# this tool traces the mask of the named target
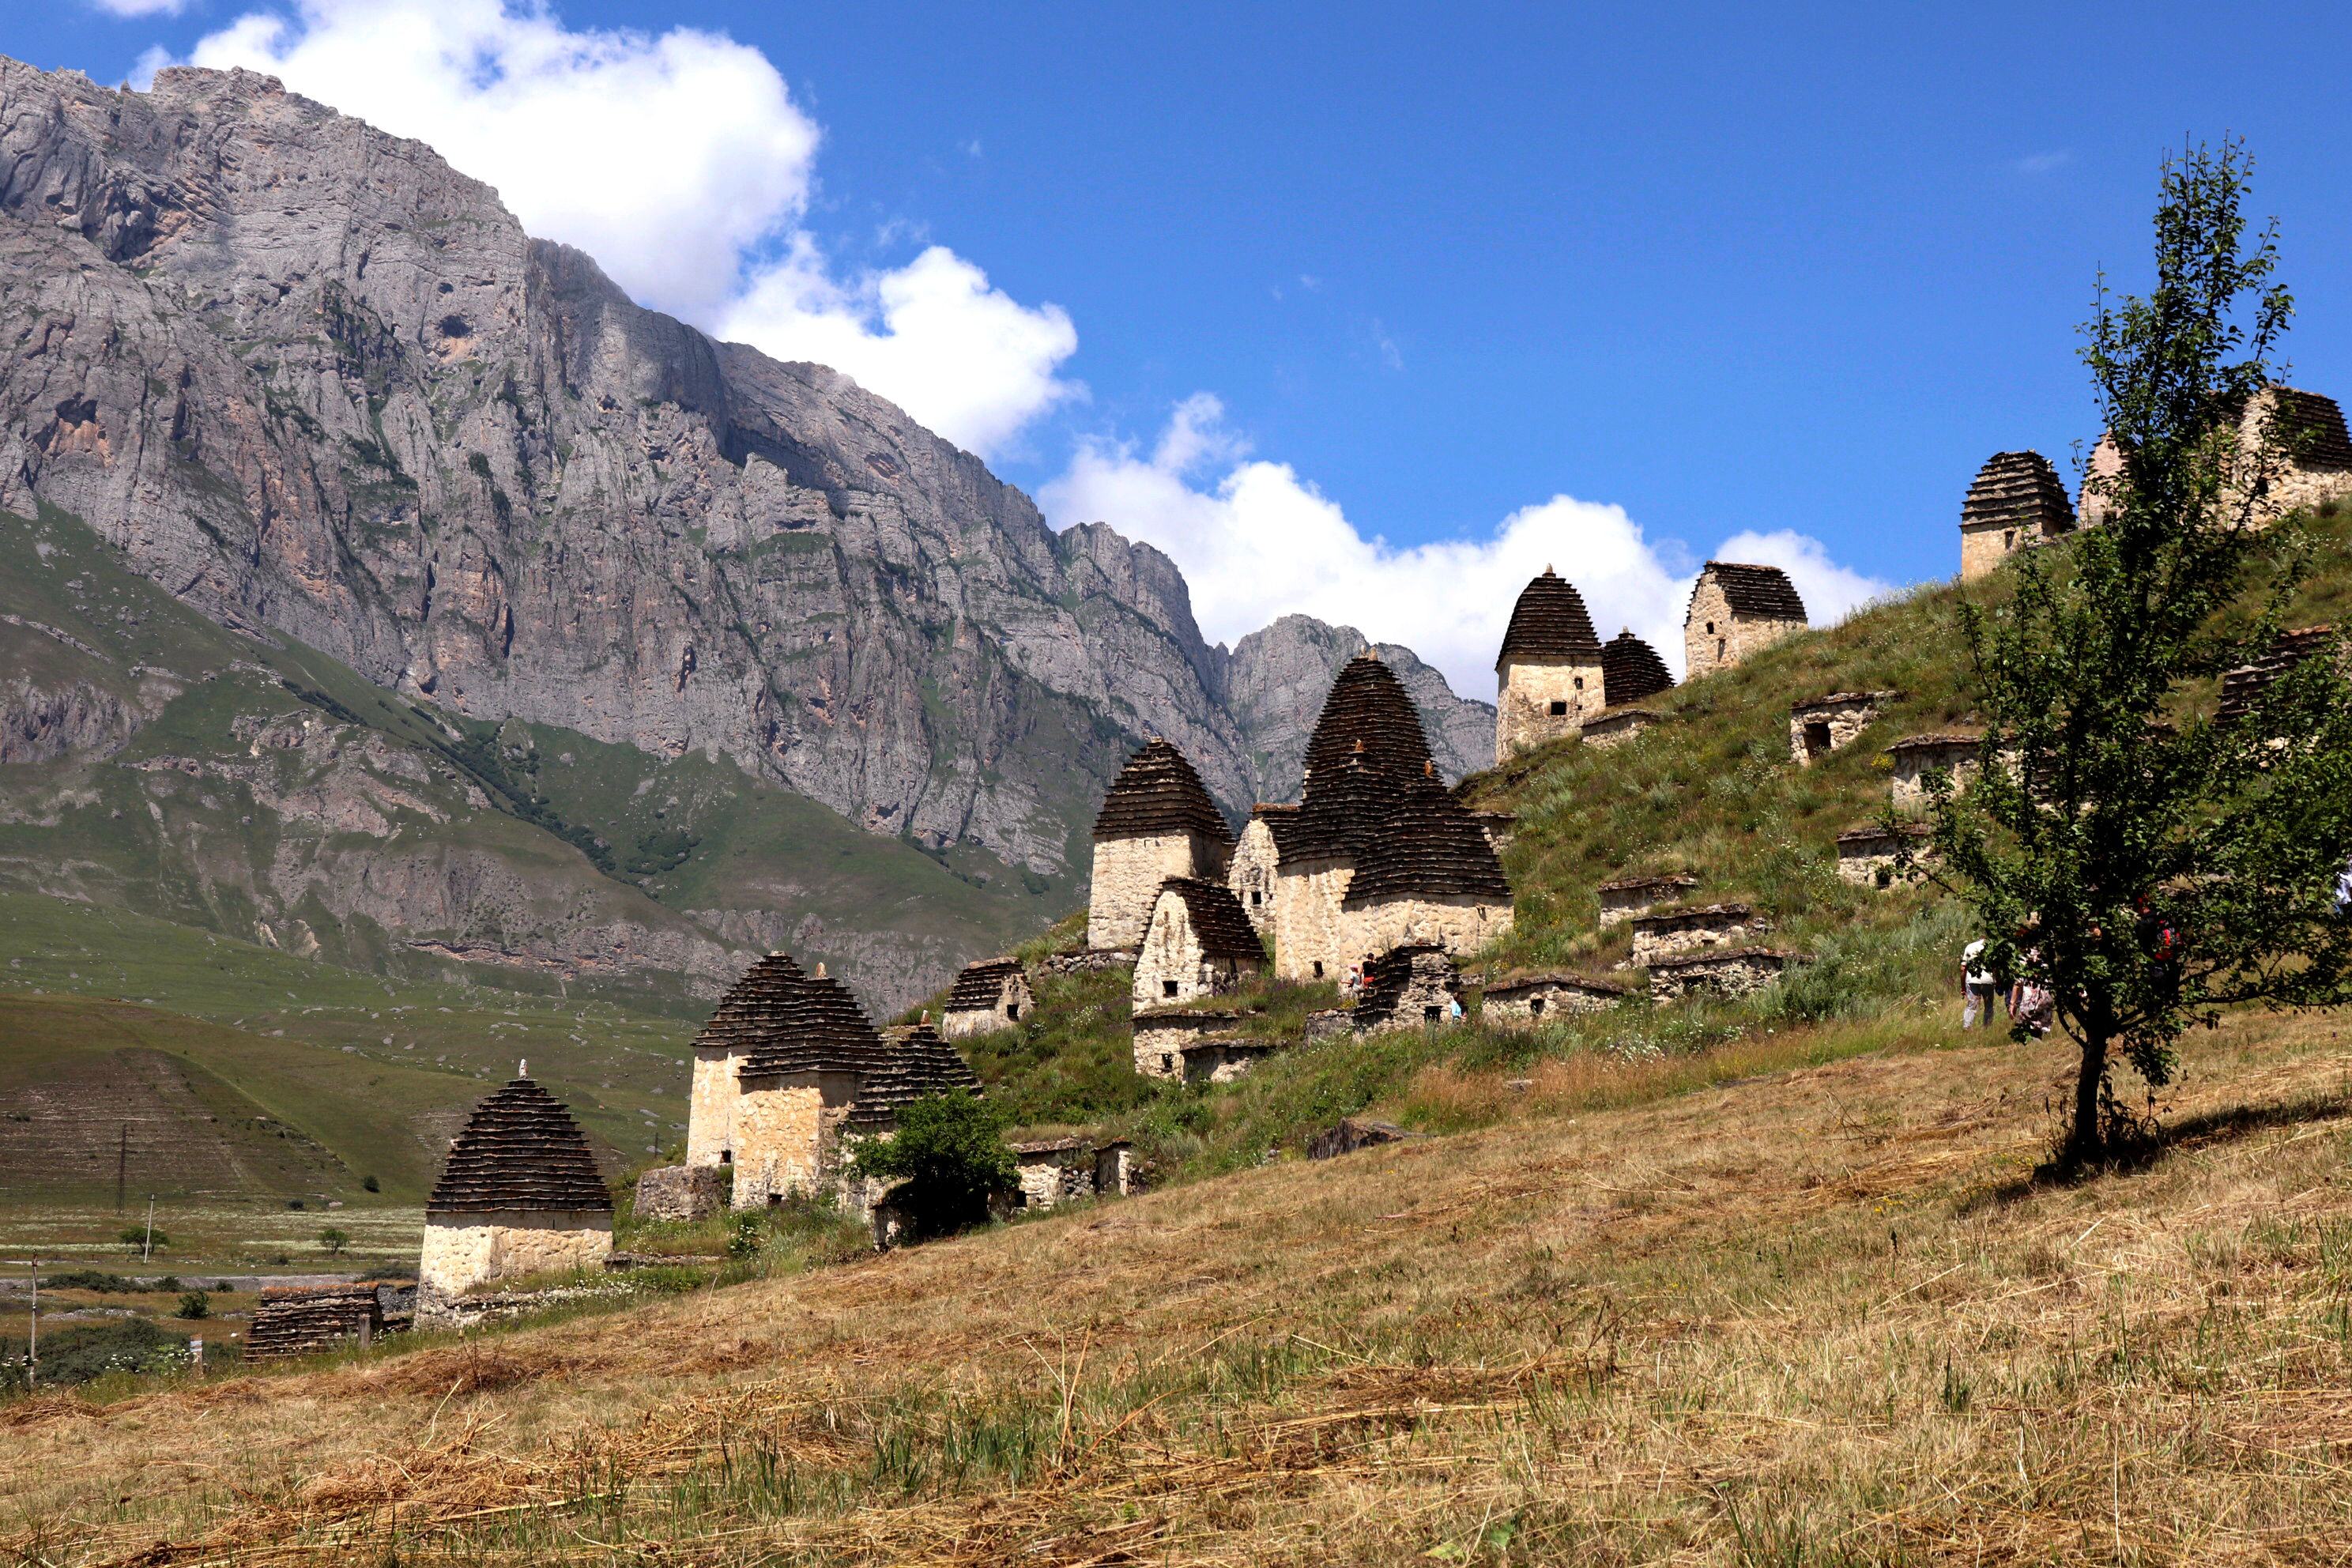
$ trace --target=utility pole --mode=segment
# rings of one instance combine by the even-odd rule
[[[119,1215],[125,1207],[125,1190],[127,1168],[127,1122],[121,1126],[118,1154],[118,1173],[116,1210]]]
[[[151,1259],[153,1228],[153,1213],[156,1195],[151,1193],[148,1206],[145,1238],[142,1244],[142,1265],[145,1264]]]

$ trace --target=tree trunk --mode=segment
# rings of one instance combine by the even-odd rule
[[[2072,1122],[2065,1148],[2065,1163],[2075,1170],[2095,1164],[2105,1152],[2100,1101],[2107,1062],[2108,1036],[2103,1031],[2094,1033],[2086,1028],[2083,1045]]]

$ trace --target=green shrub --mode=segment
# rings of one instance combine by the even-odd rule
[[[180,1297],[177,1316],[184,1320],[202,1320],[209,1317],[209,1294],[202,1289],[185,1291]]]
[[[887,1140],[870,1139],[859,1142],[849,1166],[860,1177],[903,1181],[892,1197],[918,1236],[942,1236],[985,1219],[990,1195],[1015,1184],[1018,1162],[1001,1138],[1001,1114],[993,1106],[963,1091],[928,1095],[899,1108],[896,1135]]]

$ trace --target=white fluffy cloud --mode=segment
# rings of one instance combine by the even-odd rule
[[[758,50],[707,31],[572,30],[544,5],[482,0],[299,0],[293,16],[255,11],[200,40],[190,63],[273,73],[295,90],[434,147],[457,167],[493,184],[530,232],[585,249],[634,297],[787,359],[833,363],[947,437],[986,453],[1076,388],[1055,374],[1076,348],[1076,331],[1058,307],[1027,308],[990,286],[978,267],[935,245],[905,268],[839,280],[802,224],[814,187],[821,128],[793,102],[777,68]],[[104,0],[118,6],[158,5],[177,0]]]
[[[1675,543],[1653,543],[1622,509],[1559,495],[1511,513],[1486,537],[1396,547],[1360,533],[1339,509],[1286,465],[1253,459],[1223,428],[1218,401],[1202,394],[1181,405],[1151,453],[1102,441],[1083,446],[1066,475],[1043,489],[1042,504],[1057,527],[1097,519],[1163,550],[1184,570],[1204,635],[1229,642],[1289,612],[1356,626],[1372,640],[1402,643],[1444,672],[1458,692],[1491,700],[1494,658],[1517,594],[1547,564],[1577,584],[1604,640],[1626,626],[1651,643],[1677,672],[1683,666],[1681,624],[1696,563]],[[1817,626],[1834,620],[1887,586],[1832,564],[1817,541],[1790,532],[1733,534],[1716,557],[1780,565],[1791,574]],[[1214,474],[1204,489],[1193,480],[1203,469]]]
[[[185,9],[188,0],[89,0],[94,7],[100,12],[119,17],[134,18],[156,16],[178,16]]]

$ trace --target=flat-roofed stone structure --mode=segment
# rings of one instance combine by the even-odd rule
[[[1122,949],[1138,945],[1161,883],[1171,877],[1223,880],[1233,847],[1233,834],[1189,761],[1166,740],[1152,739],[1129,760],[1108,793],[1094,826],[1087,940],[1090,950]]]
[[[1180,1080],[1183,1075],[1184,1052],[1197,1042],[1214,1037],[1233,1037],[1240,1025],[1240,1014],[1234,1010],[1172,1010],[1136,1014],[1131,1020],[1135,1068],[1140,1076]]]
[[[1605,707],[1617,708],[1639,703],[1671,689],[1675,683],[1670,671],[1658,652],[1627,627],[1603,646],[1601,655]]]
[[[1367,975],[1363,994],[1354,1010],[1354,1026],[1359,1034],[1446,1025],[1461,984],[1453,959],[1443,946],[1430,942],[1398,946],[1376,957]]]
[[[1602,929],[1635,918],[1654,909],[1682,902],[1689,889],[1699,885],[1696,876],[1676,872],[1633,877],[1600,883],[1596,889],[1599,909],[1597,925]]]
[[[1097,1143],[1085,1137],[1068,1136],[1059,1138],[1017,1142],[1008,1145],[1016,1159],[1017,1172],[1014,1208],[1046,1211],[1072,1200],[1100,1195],[1123,1195],[1131,1190],[1133,1167],[1131,1145],[1124,1139]]]
[[[2077,516],[2063,484],[2050,461],[2036,451],[1998,452],[1982,466],[1965,497],[1961,511],[1961,580],[1966,582],[1991,573],[2016,552],[2073,531]]]
[[[2352,435],[2348,435],[2345,416],[2335,400],[2315,393],[2273,384],[2252,399],[2241,425],[2241,451],[2251,451],[2262,437],[2265,421],[2278,459],[2267,479],[2256,514],[2264,522],[2294,510],[2352,496]]]
[[[1602,649],[1580,594],[1549,566],[1521,591],[1496,658],[1497,697],[1496,755],[1498,765],[1521,751],[1579,735],[1583,716],[1605,707]]]
[[[1221,883],[1172,877],[1162,883],[1141,943],[1131,984],[1131,1003],[1138,1011],[1224,993],[1262,973],[1267,964],[1262,940],[1231,889]]]
[[[2260,661],[2227,672],[2222,679],[2216,718],[2220,725],[2244,723],[2272,683],[2306,658],[2336,645],[2338,637],[2333,625],[2324,624],[2283,631]]]
[[[1897,810],[1924,811],[1927,802],[1927,776],[1938,770],[1951,774],[1955,793],[1963,793],[1980,767],[1981,732],[1954,731],[1927,732],[1906,737],[1885,750],[1893,769],[1889,795]]]
[[[1341,899],[1348,945],[1366,952],[1433,942],[1457,958],[1475,954],[1512,928],[1514,910],[1511,891],[1486,834],[1436,778],[1433,768],[1419,784],[1398,790],[1359,852],[1356,869]]]
[[[1886,889],[1895,884],[1896,857],[1908,846],[1916,858],[1922,852],[1930,830],[1923,825],[1914,825],[1896,832],[1874,823],[1840,833],[1836,839],[1837,870],[1842,880],[1856,885]]]
[[[1767,564],[1706,562],[1695,584],[1685,616],[1685,679],[1693,679],[1736,666],[1760,650],[1808,627],[1806,610],[1797,591],[1782,569]]]
[[[1275,925],[1275,905],[1281,853],[1278,836],[1296,825],[1301,808],[1297,805],[1260,803],[1253,808],[1252,818],[1240,836],[1229,865],[1227,883],[1253,926],[1264,937],[1271,934]]]
[[[1727,902],[1700,906],[1685,906],[1654,910],[1633,918],[1631,964],[1636,968],[1650,968],[1659,960],[1697,949],[1744,945],[1771,929],[1770,921],[1747,903]]]
[[[1650,728],[1665,721],[1667,716],[1661,710],[1637,706],[1609,709],[1587,720],[1582,730],[1583,744],[1604,748],[1626,742]]]
[[[1744,996],[1770,984],[1789,967],[1807,961],[1804,954],[1759,946],[1699,950],[1661,959],[1649,967],[1650,992],[1653,1002],[1670,1002],[1695,991],[1709,991],[1727,996]]]
[[[1481,1020],[1493,1026],[1530,1026],[1566,1016],[1603,1011],[1621,1003],[1630,993],[1623,987],[1562,970],[1509,975],[1487,984],[1484,989]]]
[[[1259,1039],[1225,1039],[1211,1037],[1192,1041],[1182,1051],[1182,1079],[1187,1083],[1223,1084],[1239,1080],[1279,1048],[1276,1042]]]
[[[418,1313],[429,1317],[438,1303],[489,1281],[550,1272],[600,1270],[612,1247],[614,1205],[587,1140],[566,1109],[527,1076],[520,1076],[479,1102],[451,1146],[427,1205],[419,1276]]]
[[[1485,835],[1490,848],[1498,860],[1508,848],[1515,838],[1517,821],[1516,814],[1498,811],[1472,809],[1467,814]]]
[[[726,1167],[713,1163],[688,1164],[653,1168],[641,1173],[636,1187],[634,1206],[636,1218],[690,1223],[706,1217],[726,1205]]]
[[[997,957],[969,964],[961,973],[941,1011],[939,1035],[949,1039],[963,1038],[1014,1026],[1034,1005],[1032,990],[1021,961],[1012,957]]]
[[[246,1334],[243,1354],[246,1360],[270,1360],[320,1352],[353,1345],[365,1346],[386,1330],[378,1285],[365,1284],[263,1289]]]
[[[1891,690],[1838,691],[1794,703],[1790,707],[1790,738],[1792,761],[1802,766],[1847,745],[1878,718],[1884,704],[1898,700],[1900,693]]]

